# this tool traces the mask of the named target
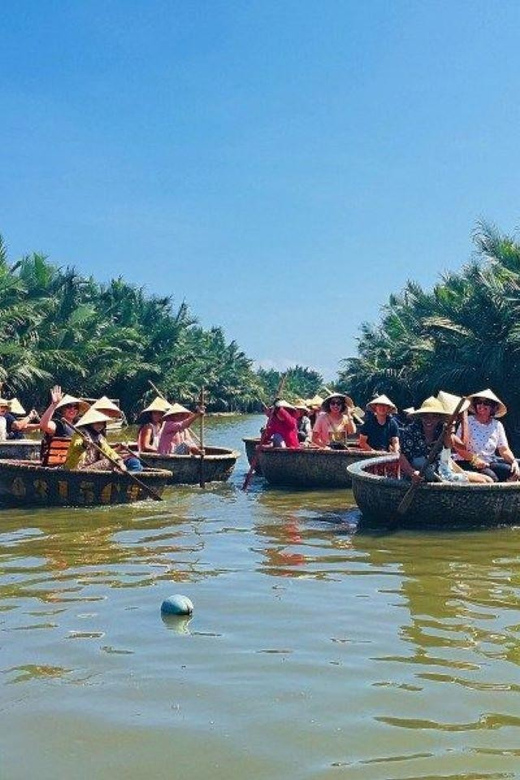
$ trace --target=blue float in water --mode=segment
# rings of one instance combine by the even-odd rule
[[[167,598],[162,602],[161,611],[163,614],[180,615],[191,615],[193,612],[193,603],[189,598],[183,595],[177,594]]]

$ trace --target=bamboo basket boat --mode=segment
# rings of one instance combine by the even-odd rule
[[[520,524],[520,483],[475,484],[440,482],[420,484],[416,489],[413,500],[407,512],[403,516],[397,513],[397,507],[412,483],[398,478],[398,460],[395,455],[374,458],[353,464],[348,469],[356,502],[367,523],[381,526],[446,529]]]
[[[14,439],[0,442],[0,460],[24,460],[39,461],[40,457],[40,450],[41,444],[40,440],[26,439]]]
[[[110,505],[131,503],[148,498],[148,493],[129,477],[115,471],[72,471],[54,467],[45,467],[30,461],[5,460],[0,463],[0,504],[17,505],[76,506]],[[170,478],[170,472],[156,469],[139,472],[136,477],[157,493],[161,495]]]
[[[143,453],[138,456],[142,458],[142,462],[154,468],[169,470],[169,484],[198,484],[201,479],[201,460],[199,455],[163,455],[152,453]],[[231,449],[208,446],[205,450],[205,454],[202,463],[202,477],[204,482],[223,482],[229,479],[240,453]]]
[[[373,457],[373,453],[355,448],[342,450],[305,448],[295,449],[266,446],[259,449],[259,463],[264,477],[270,484],[288,487],[311,488],[349,488],[351,484],[351,477],[347,470],[348,466],[358,461]]]
[[[246,454],[249,466],[251,466],[255,454],[256,448],[260,442],[260,437],[247,437],[242,439],[243,443],[244,442]],[[258,461],[254,472],[258,475],[261,475],[261,468]]]

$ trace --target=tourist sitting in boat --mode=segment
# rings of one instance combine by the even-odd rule
[[[93,470],[111,470],[116,468],[122,471],[140,472],[144,469],[139,459],[134,456],[124,459],[121,454],[109,445],[106,439],[105,434],[107,424],[112,418],[100,410],[89,408],[74,425],[80,432],[75,432],[69,446],[67,456],[63,465],[65,469],[86,471]]]
[[[380,395],[367,404],[367,411],[365,419],[359,430],[358,446],[363,450],[370,451],[399,452],[399,430],[397,422],[393,415],[397,412],[397,408],[386,395]]]
[[[143,409],[139,417],[138,421],[140,425],[138,433],[138,446],[139,452],[147,452],[156,453],[158,449],[159,438],[165,412],[170,409],[170,404],[159,396],[157,396],[147,407]]]
[[[298,432],[297,413],[295,407],[284,400],[280,399],[275,399],[273,405],[265,410],[268,417],[268,421],[263,435],[263,439],[266,444],[270,444],[274,447],[278,447],[295,449],[300,447],[300,443],[298,439]]]
[[[443,428],[443,424],[450,415],[441,401],[432,396],[426,399],[419,408],[409,412],[409,416],[414,418],[411,424],[405,427],[401,433],[400,440],[400,454],[399,461],[401,474],[415,482],[424,479],[429,482],[442,481],[438,473],[440,452],[431,465],[427,466],[422,477],[421,470],[425,466],[432,447],[441,435]],[[451,431],[446,431],[444,445],[451,450],[452,436]]]
[[[356,426],[353,420],[351,410],[355,407],[351,397],[341,393],[333,393],[324,400],[319,414],[314,425],[312,435],[312,442],[319,447],[329,447],[335,449],[345,449],[348,435],[356,433]]]
[[[309,411],[305,403],[301,398],[294,403],[297,416],[296,418],[297,424],[297,430],[298,440],[301,445],[306,446],[311,443],[312,435],[312,428],[311,421],[308,415]]]
[[[51,403],[44,412],[41,417],[39,427],[48,437],[72,438],[74,431],[69,423],[75,424],[81,414],[87,411],[89,404],[81,399],[67,394],[63,394],[61,386],[55,385],[51,390]],[[54,417],[57,412],[59,417]]]
[[[27,416],[25,411],[17,399],[8,400],[0,397],[0,441],[23,439],[25,433],[39,429],[39,423],[35,421],[39,419],[38,413],[33,409]]]
[[[192,412],[178,403],[174,403],[163,415],[163,423],[159,438],[157,452],[163,455],[200,455],[202,452],[189,428],[196,420],[205,414],[205,407],[197,407],[196,411]]]
[[[503,424],[498,420],[507,413],[507,408],[491,389],[487,389],[468,396],[471,403],[466,426],[462,425],[457,429],[457,434],[454,443],[456,452],[457,462],[461,468],[467,471],[487,475],[495,482],[518,481],[520,477],[520,470],[519,465],[509,445]]]
[[[318,395],[313,396],[315,397],[310,398],[305,401],[307,408],[309,411],[308,415],[311,423],[311,428],[313,428],[315,424],[318,415],[321,411],[321,409],[324,399]]]

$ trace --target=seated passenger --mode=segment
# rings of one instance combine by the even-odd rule
[[[32,409],[28,415],[16,397],[8,402],[8,408],[4,413],[4,407],[0,406],[0,414],[5,418],[6,426],[6,436],[7,440],[17,440],[25,438],[25,434],[39,429],[39,416],[36,410]]]
[[[74,432],[63,467],[65,469],[86,471],[93,470],[112,470],[116,468],[122,471],[140,472],[143,468],[141,463],[137,457],[133,456],[125,459],[109,445],[105,436],[106,426],[111,418],[99,410],[91,408],[74,425],[81,433]]]
[[[464,471],[454,459],[451,449],[444,447],[441,452],[439,463],[439,474],[444,481],[459,482],[464,482],[473,484],[484,483],[492,483],[493,479],[483,474]],[[456,411],[462,398],[440,390],[437,397],[451,415]],[[470,404],[468,400],[464,400],[459,413],[458,418],[464,428],[467,417],[466,412]],[[451,446],[456,452],[458,440],[456,436],[452,436],[452,441]]]
[[[420,471],[425,466],[432,447],[437,441],[443,430],[443,424],[450,414],[437,398],[429,397],[422,403],[421,407],[409,413],[413,420],[401,433],[400,442],[401,451],[399,461],[401,473],[415,482],[420,481],[424,478],[427,481],[443,481],[438,473],[440,452],[432,463],[426,469],[422,478]],[[447,448],[451,449],[451,432],[446,431],[444,444]]]
[[[393,416],[398,410],[386,395],[382,395],[373,399],[367,406],[367,413],[364,421],[359,430],[358,446],[363,450],[370,451],[399,452],[399,426]]]
[[[489,389],[467,396],[471,401],[466,432],[461,425],[456,431],[455,447],[458,458],[457,462],[465,471],[487,475],[495,482],[518,481],[520,477],[520,469],[513,453],[510,448],[503,425],[497,418],[503,417],[507,412],[506,405]]]
[[[63,393],[60,386],[56,385],[51,389],[51,403],[42,415],[40,421],[40,429],[49,437],[72,438],[74,431],[69,423],[75,424],[81,415],[89,409],[89,404],[81,399]]]
[[[295,448],[300,448],[300,443],[298,437],[297,415],[295,407],[285,401],[280,399],[276,399],[271,408],[266,409],[266,413],[269,418],[265,430],[263,438],[266,443],[271,443],[274,447]]]
[[[297,423],[297,430],[298,440],[301,445],[306,446],[311,442],[312,434],[312,428],[311,421],[308,415],[309,410],[303,400],[297,400],[294,405],[297,415],[296,419]]]
[[[329,447],[335,449],[345,449],[348,435],[356,433],[356,426],[352,418],[351,410],[355,407],[351,397],[341,393],[333,393],[324,400],[321,407],[322,411],[318,415],[312,431],[312,442],[319,447]]]
[[[159,396],[157,396],[147,407],[142,410],[138,420],[140,427],[138,433],[138,444],[139,452],[147,452],[156,453],[158,448],[160,434],[163,422],[163,418],[166,411],[170,409],[169,403]]]
[[[198,445],[189,429],[195,420],[205,414],[205,409],[198,406],[195,412],[191,412],[180,404],[175,403],[163,414],[163,423],[159,438],[157,453],[165,455],[175,454],[180,455],[197,455],[203,453]]]

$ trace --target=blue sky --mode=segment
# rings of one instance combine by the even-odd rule
[[[487,2],[303,0],[182,0],[96,0],[81,2],[30,0],[4,5],[0,22],[0,227],[12,259],[39,250],[59,265],[70,265],[103,281],[116,276],[188,304],[204,326],[219,325],[255,360],[278,367],[296,363],[318,368],[330,379],[343,357],[355,354],[359,323],[377,320],[380,306],[411,277],[430,287],[444,270],[458,268],[472,256],[471,231],[482,216],[512,234],[518,226],[520,173],[520,2]]]

